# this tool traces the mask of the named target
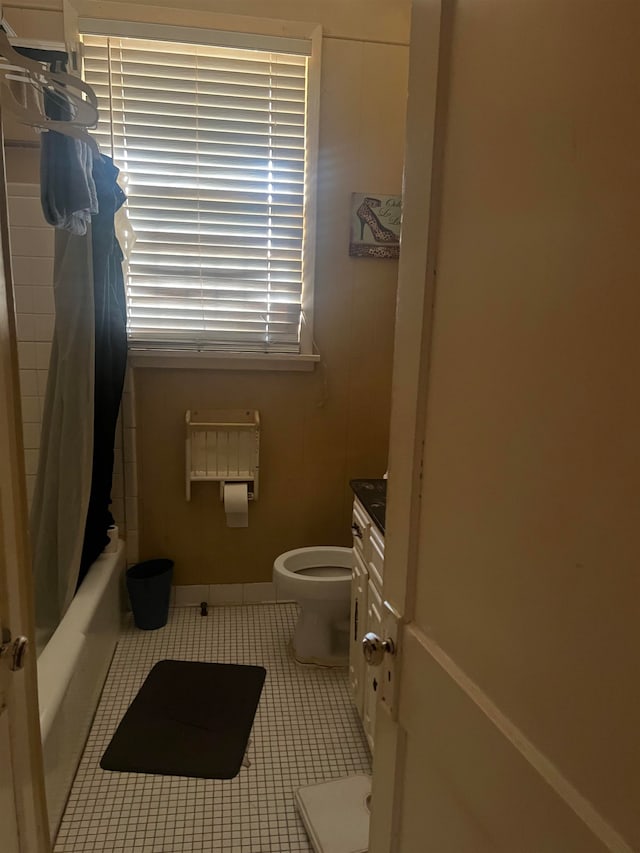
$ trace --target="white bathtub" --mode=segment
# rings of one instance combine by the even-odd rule
[[[91,567],[62,621],[38,658],[38,686],[46,789],[51,835],[55,837],[92,721],[120,631],[123,611],[122,592],[122,578],[126,566],[124,543],[119,542],[117,552],[101,555]]]

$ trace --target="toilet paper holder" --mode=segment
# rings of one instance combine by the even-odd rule
[[[185,417],[186,436],[185,441],[186,469],[186,500],[190,502],[192,483],[216,481],[220,483],[220,493],[223,498],[225,483],[246,483],[249,501],[258,498],[260,417],[258,410],[187,410]]]

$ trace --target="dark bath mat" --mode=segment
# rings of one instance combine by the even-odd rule
[[[186,661],[164,660],[154,666],[120,723],[100,763],[104,770],[223,779],[231,779],[239,773],[266,675],[264,667]]]

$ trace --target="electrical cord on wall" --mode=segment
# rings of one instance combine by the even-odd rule
[[[326,404],[329,398],[328,383],[328,378],[326,364],[322,358],[321,358],[318,364],[319,368],[321,371],[321,397],[316,403],[316,408],[323,408]],[[312,340],[313,352],[318,353],[319,355],[319,350],[315,339],[312,335]]]

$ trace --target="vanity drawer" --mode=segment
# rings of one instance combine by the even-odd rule
[[[380,591],[382,589],[382,585],[384,573],[384,539],[375,526],[371,525],[369,532],[368,565],[370,579],[375,583]]]
[[[361,719],[363,718],[364,688],[364,679],[366,668],[365,660],[362,651],[362,639],[368,628],[367,594],[368,590],[368,576],[366,568],[355,547],[353,553],[353,572],[351,596],[350,641],[349,664],[349,677],[352,699]]]
[[[353,504],[352,525],[352,529],[354,549],[366,560],[368,545],[369,531],[371,524],[369,517],[360,502],[356,499]]]
[[[354,550],[353,557],[353,579],[359,579],[363,577],[365,585],[368,581],[368,570],[365,562],[360,554]]]
[[[373,753],[377,702],[377,693],[383,665],[373,666],[365,664],[363,671],[363,726],[370,749]],[[367,593],[367,621],[366,630],[382,636],[382,599],[380,594],[373,583],[369,581]]]

